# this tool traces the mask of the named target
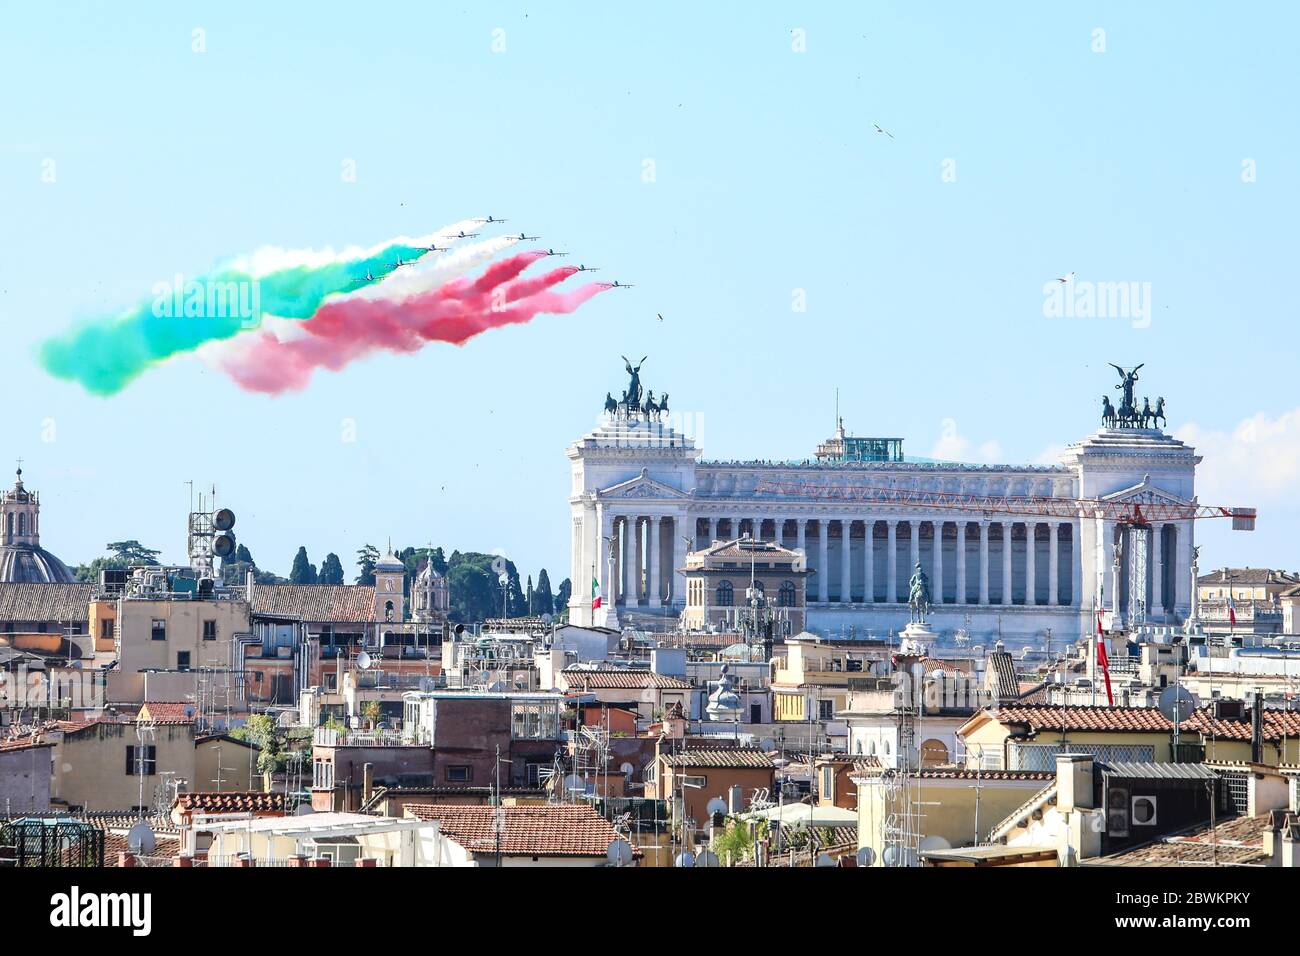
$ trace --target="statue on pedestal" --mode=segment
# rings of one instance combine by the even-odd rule
[[[909,596],[910,622],[924,624],[931,607],[931,592],[928,577],[918,560],[909,582]]]

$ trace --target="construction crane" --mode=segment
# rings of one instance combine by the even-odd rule
[[[763,479],[756,483],[755,494],[818,500],[841,500],[893,506],[934,508],[981,513],[1069,518],[1094,517],[1133,527],[1149,527],[1152,522],[1176,521],[1212,518],[1231,518],[1233,530],[1254,531],[1257,512],[1254,508],[1213,506],[1194,503],[1161,503],[1051,496],[980,495],[861,484],[828,485],[812,482]]]

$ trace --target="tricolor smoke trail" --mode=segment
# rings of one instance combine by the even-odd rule
[[[42,343],[38,361],[51,375],[82,384],[91,393],[104,396],[115,394],[150,367],[173,356],[194,351],[205,343],[227,339],[258,324],[265,314],[298,321],[312,316],[327,297],[352,291],[381,280],[398,259],[415,262],[431,251],[428,247],[451,241],[473,221],[454,223],[426,237],[399,237],[368,249],[352,248],[341,252],[266,248],[208,275],[187,281],[182,276],[154,285],[152,298],[116,316],[90,320]]]
[[[489,329],[526,322],[541,313],[560,314],[571,312],[610,285],[596,282],[562,294],[553,287],[580,271],[573,267],[559,268],[535,277],[519,278],[524,270],[546,254],[528,251],[493,264],[477,279],[457,278],[436,289],[412,297],[393,299],[353,296],[325,302],[313,319],[301,324],[298,335],[283,341],[270,331],[252,332],[233,341],[219,366],[245,390],[273,394],[304,388],[317,368],[339,370],[352,361],[376,351],[412,352],[435,340],[459,345]]]

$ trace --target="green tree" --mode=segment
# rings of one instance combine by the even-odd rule
[[[289,577],[290,582],[296,584],[316,584],[318,579],[316,566],[310,563],[305,546],[300,546],[293,561]]]
[[[448,562],[441,547],[433,548],[430,557],[435,571],[440,574],[445,575],[448,569]]]
[[[572,581],[566,577],[561,583],[555,597],[555,614],[562,615],[567,613],[568,606],[572,591]]]
[[[126,541],[111,542],[106,545],[107,550],[112,552],[112,556],[130,565],[159,565],[158,558],[161,552],[157,550],[144,547],[139,541],[131,539]]]
[[[319,584],[340,585],[345,584],[345,574],[339,558],[337,554],[330,552],[322,562],[317,578]]]
[[[357,564],[360,573],[356,579],[356,584],[373,586],[375,582],[375,566],[380,556],[378,549],[372,545],[366,543],[357,553]]]
[[[547,570],[543,568],[539,573],[535,589],[533,593],[533,613],[537,615],[553,614],[555,602]]]
[[[491,568],[496,556],[473,552],[464,553],[454,552],[448,568],[447,575],[451,605],[451,617],[459,622],[470,623],[501,615],[501,594],[496,572]]]
[[[367,721],[370,728],[374,729],[379,722],[382,716],[382,708],[379,701],[373,699],[366,702],[362,708],[362,716]]]

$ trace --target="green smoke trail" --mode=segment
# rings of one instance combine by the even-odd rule
[[[401,244],[386,246],[374,255],[320,266],[298,266],[255,277],[246,272],[226,269],[186,282],[159,283],[152,298],[116,316],[91,319],[41,343],[37,360],[50,375],[79,383],[92,394],[106,397],[117,393],[152,365],[178,354],[194,351],[205,343],[228,338],[259,323],[263,313],[298,320],[310,318],[327,295],[355,290],[381,278],[398,258],[412,262],[430,251],[422,247]]]

